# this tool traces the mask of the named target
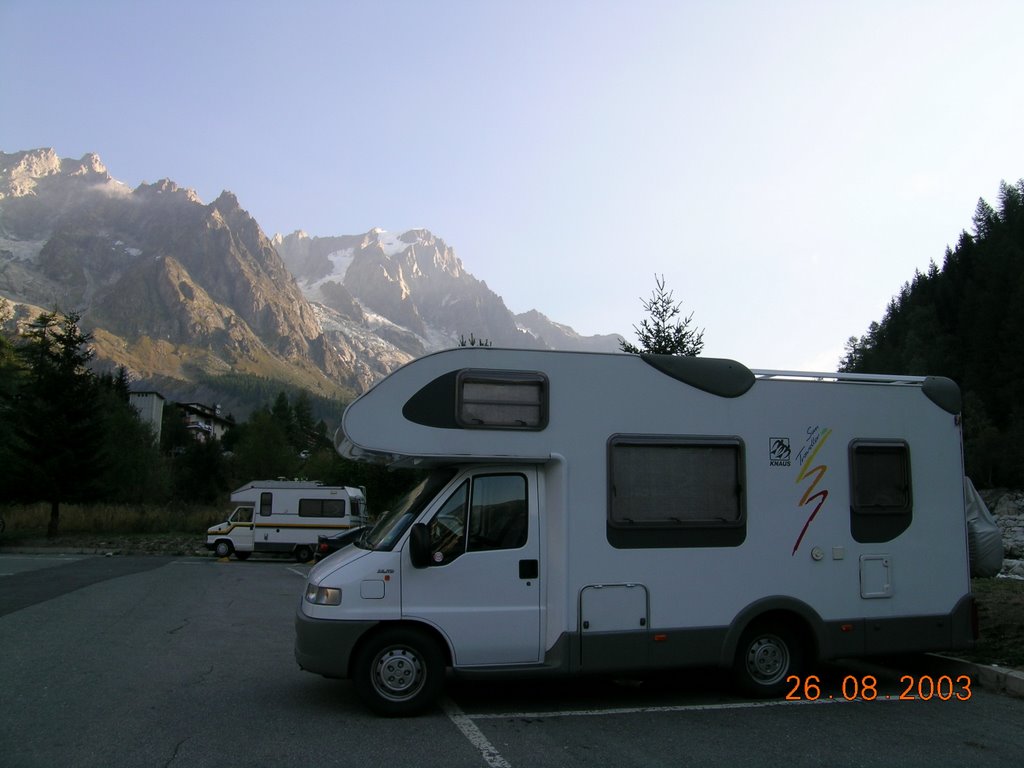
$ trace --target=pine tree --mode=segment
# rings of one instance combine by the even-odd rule
[[[640,347],[624,341],[620,342],[621,351],[633,354],[659,354],[685,356],[698,356],[703,349],[703,329],[691,328],[693,313],[680,320],[682,302],[673,301],[673,292],[666,290],[664,276],[655,275],[656,287],[648,301],[641,300],[644,309],[650,316],[634,327]]]
[[[47,501],[51,509],[47,537],[55,537],[59,531],[60,504],[65,501],[86,501],[98,496],[102,468],[102,414],[95,381],[87,365],[93,354],[88,345],[92,338],[78,327],[79,313],[50,312],[42,315],[31,324],[25,337],[16,347],[16,354],[27,371],[18,388],[13,416],[15,438],[23,447],[14,458],[15,496],[27,501]]]

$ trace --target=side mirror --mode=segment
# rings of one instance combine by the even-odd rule
[[[431,561],[430,552],[431,545],[430,538],[430,533],[426,524],[420,523],[416,523],[411,528],[409,541],[410,549],[410,557],[412,564],[415,568],[425,568],[429,566]]]

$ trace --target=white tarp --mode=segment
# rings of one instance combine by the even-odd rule
[[[965,477],[965,498],[971,575],[977,577],[993,577],[1000,573],[1003,561],[1003,545],[1001,531],[970,479]]]

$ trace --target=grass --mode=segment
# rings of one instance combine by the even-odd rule
[[[208,527],[225,519],[229,509],[216,507],[169,505],[81,505],[65,504],[60,507],[60,534],[111,534],[204,533]],[[49,506],[45,504],[0,507],[0,515],[7,525],[3,535],[6,543],[20,539],[45,536],[49,519]]]
[[[978,604],[981,635],[974,649],[968,652],[957,652],[956,656],[980,663],[1024,669],[1024,581],[1016,579],[972,579],[972,590]]]
[[[215,507],[168,505],[61,505],[59,536],[51,540],[46,537],[49,514],[48,504],[33,505],[0,507],[0,517],[5,521],[5,529],[0,538],[0,546],[14,546],[32,548],[53,548],[68,551],[97,551],[117,553],[144,553],[182,555],[207,554],[204,546],[206,528],[227,518],[228,509]]]

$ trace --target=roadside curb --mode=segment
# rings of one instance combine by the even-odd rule
[[[1004,694],[1018,698],[1024,698],[1024,672],[995,665],[987,665],[938,654],[925,654],[931,659],[943,666],[944,670],[952,674],[969,674],[981,688],[994,692]]]

